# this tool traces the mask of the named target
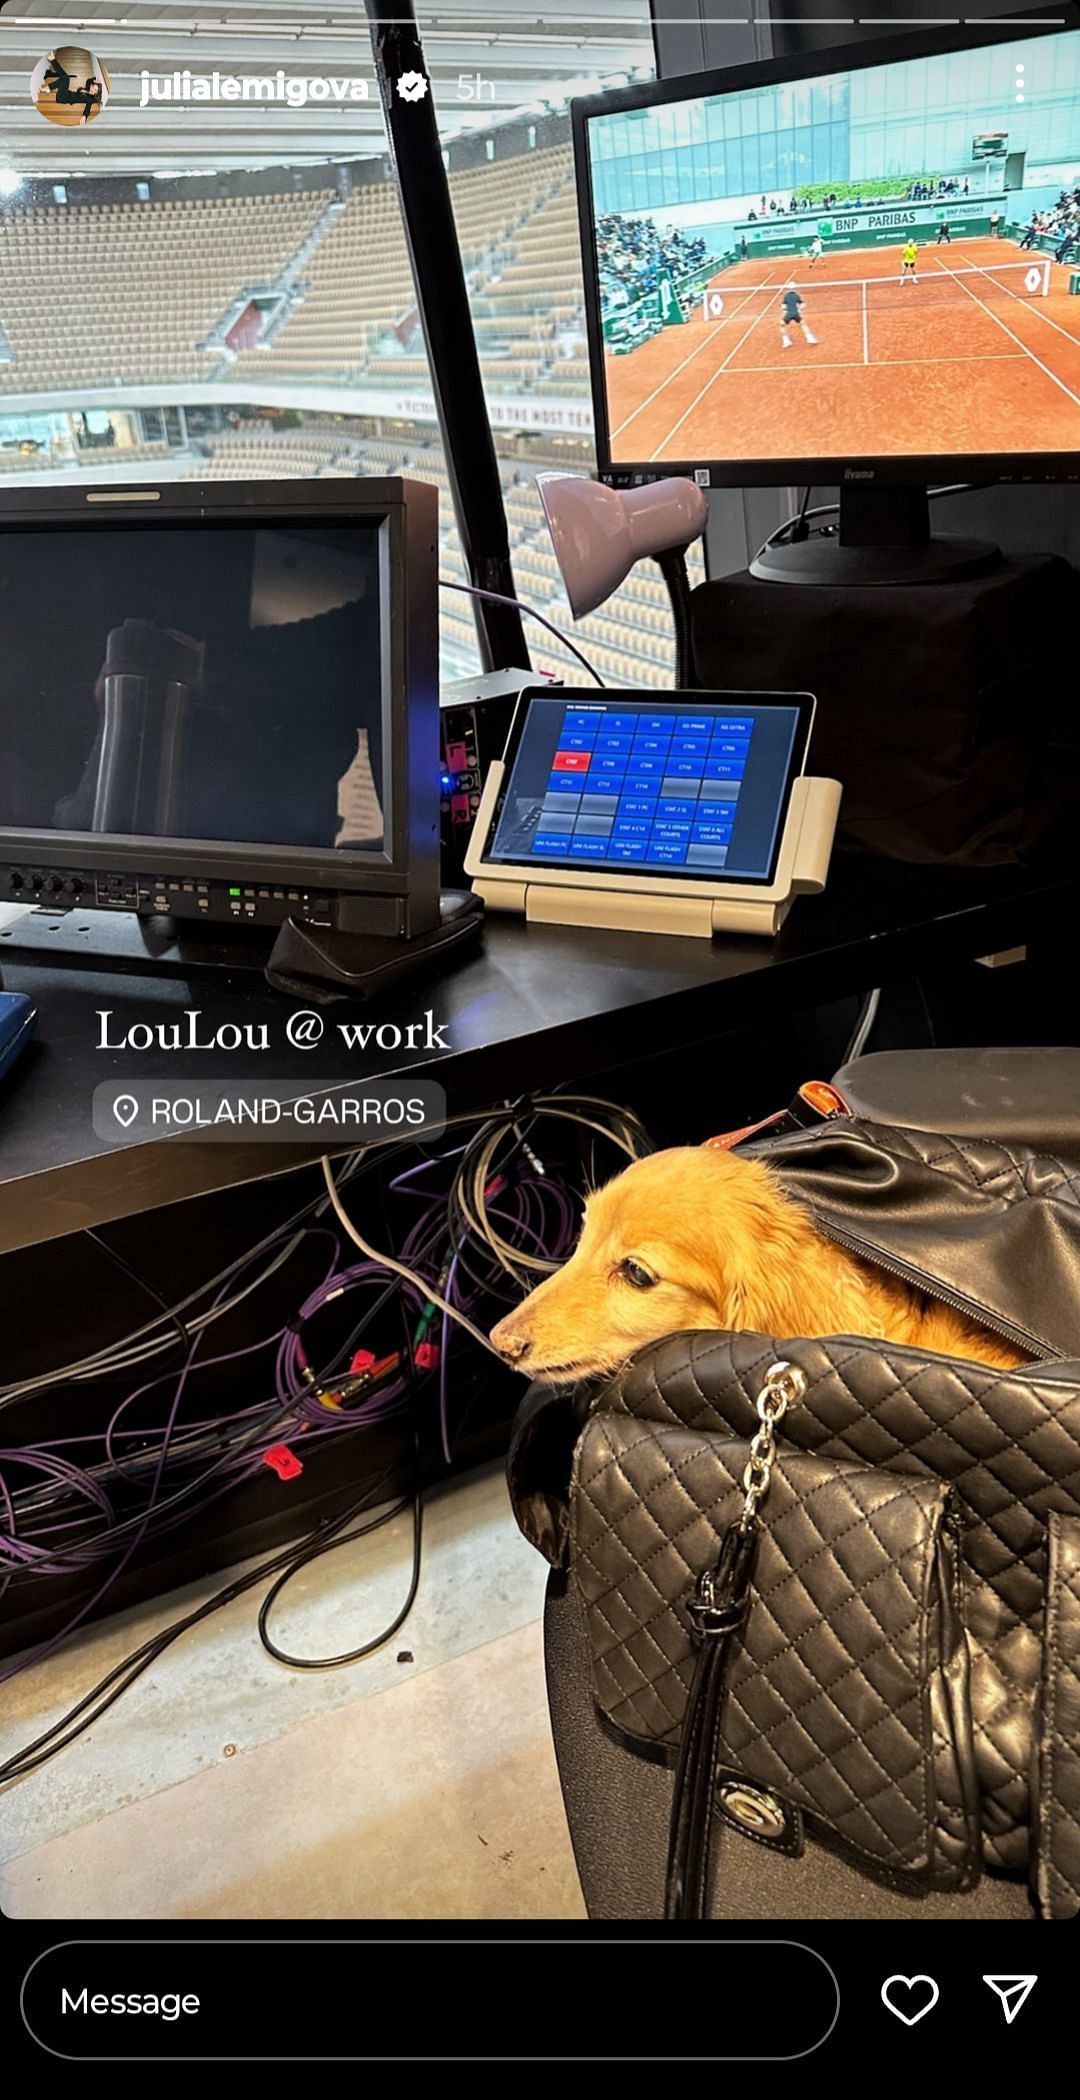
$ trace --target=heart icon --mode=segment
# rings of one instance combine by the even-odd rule
[[[907,2026],[914,2027],[938,2002],[940,1994],[937,1982],[929,1975],[921,1974],[911,1977],[894,1975],[885,1980],[881,1990],[881,1998],[886,2007]]]
[[[139,1105],[134,1096],[120,1096],[113,1102],[113,1114],[123,1129],[129,1129],[139,1112]]]

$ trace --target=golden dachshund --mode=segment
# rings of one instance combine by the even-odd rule
[[[571,1258],[492,1329],[491,1340],[506,1360],[531,1378],[554,1383],[613,1372],[642,1346],[683,1329],[751,1331],[779,1337],[849,1335],[888,1340],[1010,1369],[1028,1359],[949,1307],[860,1260],[822,1235],[806,1210],[784,1193],[778,1178],[763,1161],[708,1148],[674,1148],[638,1160],[587,1199],[580,1240]]]

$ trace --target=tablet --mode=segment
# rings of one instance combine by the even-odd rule
[[[767,886],[774,876],[793,783],[804,768],[814,709],[813,697],[804,694],[678,693],[662,697],[634,692],[590,694],[529,688],[520,697],[503,762],[502,780],[479,847],[479,859],[491,867],[590,872],[620,879],[630,875]]]

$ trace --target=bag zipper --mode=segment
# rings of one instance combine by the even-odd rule
[[[947,1305],[978,1326],[1010,1342],[1043,1361],[1057,1361],[1060,1353],[1053,1351],[1026,1330],[995,1317],[979,1305],[954,1292],[913,1265],[906,1265],[885,1255],[875,1246],[823,1219],[820,1214],[814,1213],[815,1223],[826,1237],[878,1268],[919,1290],[923,1295]]]

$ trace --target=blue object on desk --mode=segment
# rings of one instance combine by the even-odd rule
[[[5,1076],[33,1035],[37,1020],[37,1010],[29,998],[22,994],[0,992],[0,1081]]]

